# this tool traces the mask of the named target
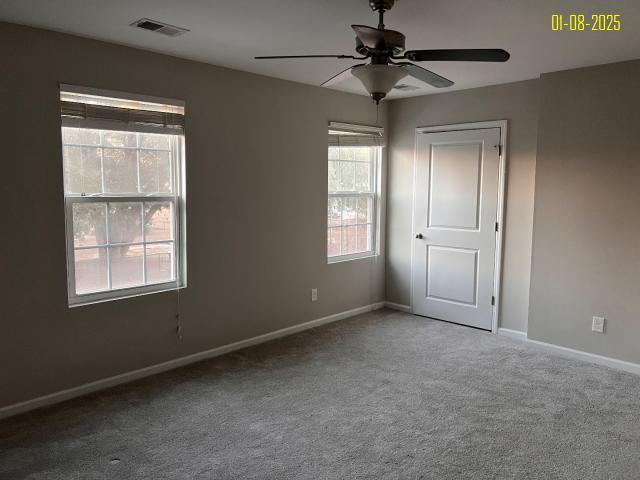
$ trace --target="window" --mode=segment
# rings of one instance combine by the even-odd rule
[[[181,248],[184,244],[184,107],[178,103],[144,101],[112,95],[96,95],[78,87],[62,86],[61,91],[62,138],[67,245],[69,305],[75,305],[177,288],[185,286],[185,255]]]
[[[327,246],[328,261],[332,262],[360,258],[376,254],[377,250],[378,219],[377,214],[379,183],[378,175],[382,143],[382,129],[375,127],[368,127],[331,123],[329,127],[328,170],[328,223]]]

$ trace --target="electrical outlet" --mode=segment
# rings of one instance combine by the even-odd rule
[[[600,333],[604,333],[604,329],[605,319],[604,317],[600,317],[594,316],[592,320],[592,331],[595,332]]]
[[[315,288],[311,290],[311,300],[312,302],[316,302],[318,299],[318,292],[317,288]]]

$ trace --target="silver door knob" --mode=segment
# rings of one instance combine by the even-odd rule
[[[424,237],[422,233],[418,233],[417,235],[416,233],[416,239],[423,239]]]

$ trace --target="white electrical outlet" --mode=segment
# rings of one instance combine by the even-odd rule
[[[312,302],[316,302],[318,299],[318,292],[317,288],[315,288],[311,290],[311,300]]]
[[[592,320],[592,331],[595,332],[600,333],[604,333],[604,329],[605,319],[604,317],[600,317],[594,316]]]

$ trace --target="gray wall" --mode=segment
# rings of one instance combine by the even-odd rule
[[[0,23],[0,42],[4,52],[0,60],[0,102],[2,106],[3,172],[0,187],[5,202],[0,259],[2,306],[0,344],[0,402],[2,406],[286,327],[384,299],[384,262],[381,257],[326,265],[326,217],[327,121],[332,120],[370,124],[376,120],[375,106],[365,97],[283,81],[57,33]],[[164,293],[69,309],[67,305],[63,192],[58,82],[187,100],[188,287],[180,296],[184,340],[175,335],[176,292]],[[319,288],[319,302],[310,303],[310,288]]]
[[[630,361],[640,364],[640,217],[638,213],[640,200],[640,61],[635,61],[543,75],[540,81],[541,96],[535,198],[535,214],[529,324],[529,338]],[[594,315],[605,316],[608,321],[604,335],[591,332],[591,320]]]
[[[393,101],[389,104],[390,145],[389,150],[387,215],[387,300],[406,305],[410,303],[412,198],[415,128],[419,126],[430,126],[491,120],[508,119],[508,133],[507,188],[505,218],[501,318],[500,327],[526,331],[527,325],[531,248],[538,103],[538,80],[522,82]]]

